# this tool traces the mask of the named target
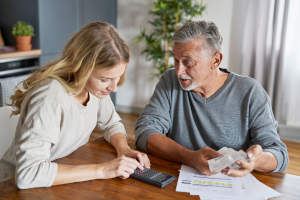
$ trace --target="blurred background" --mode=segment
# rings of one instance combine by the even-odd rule
[[[300,143],[300,106],[298,102],[300,95],[300,1],[296,0],[203,0],[203,4],[207,6],[201,17],[196,17],[192,20],[207,20],[215,22],[220,29],[224,39],[223,48],[223,60],[220,67],[241,75],[252,77],[259,81],[269,95],[272,103],[275,118],[279,123],[278,131],[281,138]],[[14,46],[15,42],[11,32],[12,26],[19,20],[28,22],[34,27],[36,36],[32,38],[33,49],[42,49],[37,61],[40,68],[60,55],[62,49],[71,36],[84,25],[94,21],[105,21],[115,26],[131,47],[132,55],[128,66],[127,79],[124,85],[118,89],[117,93],[112,96],[117,111],[126,117],[125,113],[134,114],[130,117],[140,113],[148,102],[155,88],[158,78],[150,79],[155,71],[152,61],[146,61],[145,56],[141,54],[145,45],[142,41],[134,46],[134,39],[140,32],[141,28],[146,27],[146,30],[152,30],[152,25],[148,23],[154,17],[149,13],[154,7],[153,0],[53,0],[49,1],[37,0],[0,0],[0,28],[3,41],[5,46]],[[1,78],[10,78],[6,75],[0,78],[0,92],[3,98],[3,83],[1,86]],[[2,59],[0,54],[0,72],[2,63],[10,61]],[[130,131],[133,132],[134,121],[130,125]],[[295,147],[299,147],[299,143],[295,143]],[[131,120],[136,120],[134,116]],[[300,162],[300,158],[295,159]]]
[[[289,140],[300,141],[300,107],[298,103],[300,95],[300,41],[299,37],[300,31],[299,27],[300,21],[300,2],[296,0],[266,0],[262,1],[256,0],[207,0],[202,2],[206,4],[206,8],[201,17],[194,18],[194,20],[207,20],[215,22],[220,29],[224,39],[223,48],[223,60],[220,67],[225,68],[232,72],[246,76],[252,77],[259,81],[268,93],[273,106],[274,115],[279,124],[279,132],[281,137]],[[133,38],[139,34],[141,27],[145,27],[150,31],[152,27],[148,22],[153,16],[148,13],[153,7],[153,1],[125,0],[120,0],[117,4],[117,27],[122,36],[129,42],[132,51],[132,55],[128,69],[128,78],[125,84],[118,90],[116,100],[116,107],[118,111],[133,113],[140,113],[149,100],[153,92],[158,79],[151,79],[151,74],[155,72],[152,66],[152,62],[146,61],[145,56],[140,54],[144,46],[143,42],[133,45]]]

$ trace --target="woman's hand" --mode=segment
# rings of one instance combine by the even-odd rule
[[[129,147],[125,136],[121,133],[117,133],[110,138],[110,143],[113,145],[117,152],[119,158],[120,157],[123,155],[124,155],[131,158],[137,159],[143,167],[150,168],[150,161],[147,155],[138,151],[134,150]]]
[[[150,165],[150,161],[147,155],[147,154],[131,149],[128,145],[127,147],[122,148],[117,150],[118,156],[118,157],[122,157],[120,156],[124,155],[128,157],[137,159],[143,167],[150,168],[151,164]]]
[[[97,169],[98,179],[106,179],[118,177],[125,179],[129,177],[134,171],[137,167],[138,168],[142,170],[144,169],[140,163],[135,159],[127,157],[123,155],[119,156],[119,157],[108,162],[102,163],[104,164],[99,164]]]

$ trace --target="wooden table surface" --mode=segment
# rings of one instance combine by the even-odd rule
[[[188,193],[175,192],[180,166],[182,165],[161,159],[149,154],[148,156],[151,161],[151,168],[175,176],[177,179],[173,182],[162,189],[130,178],[123,180],[118,178],[103,180],[95,180],[49,187],[50,188],[38,188],[22,190],[18,189],[15,184],[14,178],[0,184],[0,199],[86,199],[142,199],[199,199],[199,196],[192,196]],[[83,146],[67,157],[56,160],[55,163],[66,164],[89,164],[102,163],[110,160],[116,157],[116,152],[114,148],[102,138],[100,138]],[[283,194],[283,195],[274,199],[290,200],[291,199],[300,200],[300,177],[293,175],[281,173],[265,173],[253,172],[252,174],[260,181],[265,184]],[[130,140],[128,142],[131,147],[135,150],[134,141]]]

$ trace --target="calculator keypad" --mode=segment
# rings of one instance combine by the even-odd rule
[[[162,173],[151,169],[145,168],[143,169],[145,170],[141,170],[137,168],[136,170],[135,168],[134,174],[136,174],[136,175],[150,179],[152,179],[161,174]]]

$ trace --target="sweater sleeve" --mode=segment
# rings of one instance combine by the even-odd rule
[[[115,110],[115,108],[111,100],[110,96],[106,97],[106,98],[99,100],[99,109],[97,119],[97,126],[99,130],[103,130],[104,139],[108,142],[110,143],[110,139],[114,134],[118,133],[122,133],[127,137],[126,131],[123,124],[121,123],[121,119]]]
[[[138,119],[135,126],[135,130],[136,140],[135,145],[142,150],[147,151],[147,141],[150,136],[154,134],[166,134],[169,130],[171,125],[170,110],[170,94],[169,96],[170,88],[168,91],[167,82],[170,81],[166,75],[167,71],[162,77],[158,83],[148,105],[147,104],[145,108]]]
[[[249,125],[251,144],[258,144],[263,147],[263,151],[267,151],[271,153],[276,157],[277,161],[277,166],[273,172],[284,172],[287,167],[289,159],[286,145],[281,141],[277,132],[277,126],[278,124],[274,117],[270,100],[267,94],[261,86],[259,85],[252,94],[250,99],[249,110]]]
[[[15,173],[16,185],[21,189],[41,187],[50,187],[53,183],[57,173],[57,164],[49,161],[50,155],[50,147],[57,142],[60,131],[60,125],[62,113],[61,105],[55,99],[56,95],[53,90],[47,91],[49,90],[41,88],[31,95],[32,96],[27,105],[23,105],[27,110],[26,116],[21,116],[22,126],[20,127],[21,131],[21,136],[16,142],[16,168]]]

